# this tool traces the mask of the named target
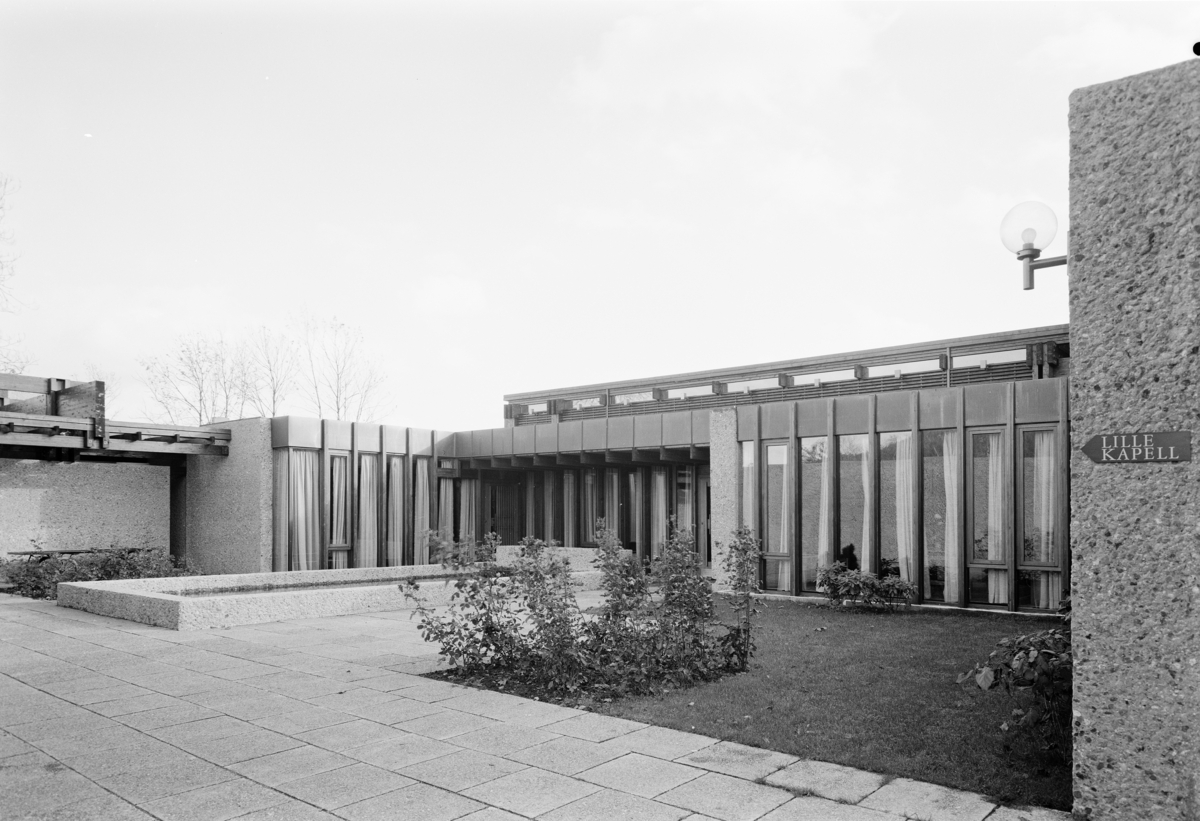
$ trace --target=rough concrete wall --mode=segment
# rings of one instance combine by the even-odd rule
[[[168,546],[169,518],[169,468],[130,464],[69,463],[0,459],[0,558],[10,551],[32,549],[34,542],[44,548],[84,548],[118,546]]]
[[[1200,430],[1200,96],[1200,62],[1195,61],[1076,91],[1071,97],[1070,244],[1073,620],[1076,652],[1075,817],[1097,819],[1200,819],[1200,558],[1200,463],[1096,465],[1078,449],[1095,434]]]
[[[271,432],[269,419],[255,418],[221,423],[216,427],[229,428],[232,434],[228,457],[188,456],[186,487],[186,557],[190,565],[207,574],[269,572],[272,568],[272,531],[273,525]]]
[[[719,408],[712,411],[709,422],[710,450],[711,537],[713,541],[712,566],[715,575],[722,576],[721,566],[725,555],[724,545],[728,543],[738,524],[738,489],[740,458],[737,437],[737,417],[735,408]]]

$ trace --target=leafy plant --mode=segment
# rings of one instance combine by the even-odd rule
[[[195,571],[163,549],[122,548],[115,547],[78,554],[52,554],[48,556],[9,560],[0,564],[0,573],[14,586],[12,593],[31,598],[57,599],[57,585],[64,582],[76,582],[195,575]]]
[[[749,528],[739,526],[727,548],[722,565],[730,588],[729,599],[735,618],[735,623],[721,640],[730,669],[744,672],[748,669],[749,661],[756,649],[752,634],[752,621],[757,612],[754,595],[760,592],[759,574],[761,559],[761,541],[754,538]]]
[[[848,569],[844,563],[837,562],[818,571],[817,586],[832,603],[861,603],[893,611],[900,602],[907,606],[917,595],[916,584],[902,580],[898,575],[888,575],[881,579],[868,572]]]
[[[592,618],[579,611],[568,561],[556,553],[554,544],[526,537],[511,568],[499,568],[491,557],[471,564],[461,546],[442,551],[448,566],[462,570],[449,608],[439,613],[423,605],[414,582],[404,592],[415,601],[423,637],[440,644],[440,654],[465,675],[485,673],[502,683],[512,680],[558,697],[585,691],[614,695],[650,692],[665,685],[683,685],[714,678],[732,669],[743,669],[753,651],[749,630],[750,610],[744,610],[737,626],[727,629],[735,638],[720,638],[712,597],[711,580],[703,577],[691,532],[675,529],[648,573],[621,545],[618,536],[597,521],[599,547],[593,563],[600,570],[604,604]],[[758,544],[750,539],[753,555],[757,562]],[[738,589],[751,590],[745,579]]]
[[[1043,751],[1055,758],[1070,761],[1071,750],[1073,667],[1070,622],[1070,601],[1068,597],[1059,609],[1065,624],[1061,627],[1002,639],[986,661],[959,675],[957,680],[960,685],[978,687],[984,690],[1001,688],[1020,705],[1012,710],[1016,726],[1040,738]],[[1007,732],[1014,725],[1007,722],[1000,727]]]

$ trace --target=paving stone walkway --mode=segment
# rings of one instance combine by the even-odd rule
[[[548,821],[706,821],[900,821],[1049,821],[1070,818],[1066,813],[999,808],[976,794],[866,772],[540,702],[419,678],[437,666],[435,649],[422,641],[407,611],[300,620],[213,631],[179,632],[96,616],[0,593],[0,818],[196,821],[337,821],[498,821],[536,817]]]

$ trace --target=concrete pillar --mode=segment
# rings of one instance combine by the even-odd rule
[[[1074,780],[1076,818],[1198,820],[1200,767],[1200,465],[1196,463],[1095,464],[1079,448],[1098,434],[1197,431],[1200,423],[1200,60],[1074,91],[1071,97],[1070,238],[1072,595],[1076,654]]]
[[[253,418],[221,423],[213,427],[229,428],[232,433],[228,457],[188,456],[186,473],[186,557],[190,565],[206,574],[223,574],[269,572],[273,569],[273,461],[270,418]]]
[[[737,416],[735,408],[718,408],[712,410],[709,421],[711,524],[712,554],[712,573],[720,580],[725,575],[721,569],[725,554],[725,548],[738,524],[739,452],[737,437]]]

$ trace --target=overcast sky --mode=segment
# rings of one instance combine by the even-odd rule
[[[361,328],[391,381],[393,400],[384,421],[445,429],[499,427],[504,393],[681,372],[1067,322],[1065,269],[1041,271],[1036,291],[1022,291],[1019,265],[998,240],[1000,218],[1018,201],[1040,199],[1057,211],[1061,231],[1047,254],[1066,253],[1068,194],[1068,95],[1072,89],[1187,60],[1200,34],[1200,5],[1142,3],[522,3],[12,2],[0,1],[0,172],[12,179],[4,231],[11,235],[20,311],[0,316],[0,326],[23,337],[36,375],[84,379],[96,367],[118,384],[109,414],[137,420],[151,413],[138,360],[167,352],[184,333],[240,333],[302,314],[336,317]]]

